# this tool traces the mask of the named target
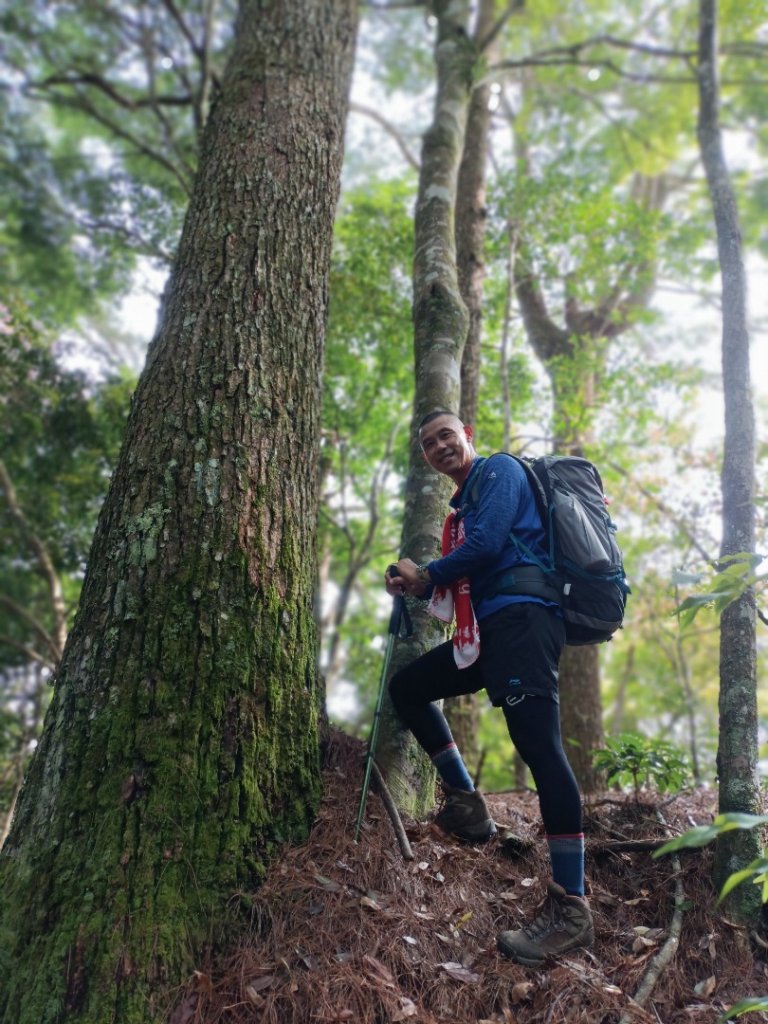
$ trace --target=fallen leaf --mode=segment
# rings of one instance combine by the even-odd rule
[[[380,982],[387,986],[394,986],[394,977],[387,967],[380,961],[371,955],[365,954],[363,960],[372,970]]]
[[[326,890],[334,892],[340,891],[343,887],[342,885],[334,880],[317,873],[314,877],[316,881],[320,883]]]
[[[528,999],[535,987],[533,982],[527,981],[523,982],[520,982],[514,985],[511,991],[511,997],[513,1002],[521,1002]]]
[[[372,910],[378,911],[382,910],[381,906],[374,900],[366,896],[360,898],[360,904]]]
[[[213,990],[213,985],[211,977],[209,975],[194,969],[195,988],[200,992],[206,995],[210,995]]]
[[[646,938],[645,936],[639,936],[633,941],[632,950],[635,953],[641,952],[656,945],[655,940]]]
[[[275,975],[271,974],[266,974],[250,979],[247,986],[256,992],[260,992],[272,986],[275,981]]]
[[[408,944],[413,946],[417,945],[417,941],[414,937],[410,936],[403,936],[403,940]]]
[[[481,976],[478,974],[469,970],[460,963],[454,962],[447,962],[439,965],[448,974],[454,979],[468,983],[475,983],[481,981]]]
[[[400,1008],[391,1015],[391,1021],[396,1022],[404,1020],[417,1015],[418,1010],[415,1004],[409,999],[405,997],[400,997]]]
[[[315,970],[318,965],[316,959],[310,954],[303,953],[300,949],[296,949],[297,955],[308,970]]]
[[[436,872],[434,876],[433,876],[436,881],[440,883],[444,883],[445,879],[444,875],[440,872]]]
[[[716,988],[716,980],[715,976],[711,976],[697,983],[694,987],[693,991],[698,997],[708,998],[713,994]]]
[[[245,988],[245,993],[251,1003],[258,1008],[265,1006],[266,1001],[252,985],[247,985]]]
[[[527,888],[533,886],[539,880],[535,877],[531,878],[525,878],[521,880],[519,884],[523,887]]]
[[[648,901],[647,897],[640,897],[625,901],[624,902],[626,906],[636,906],[643,902],[647,902]]]

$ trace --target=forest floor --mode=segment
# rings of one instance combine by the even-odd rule
[[[534,792],[490,794],[488,801],[499,827],[499,835],[483,846],[451,841],[430,822],[404,822],[415,859],[404,859],[381,797],[371,792],[359,844],[352,841],[361,783],[363,745],[335,731],[327,752],[325,796],[307,843],[286,849],[252,899],[252,933],[248,943],[198,973],[174,1011],[171,1024],[387,1024],[406,1020],[415,1024],[619,1024],[714,1024],[727,1008],[744,998],[768,994],[768,961],[754,953],[747,936],[720,914],[710,878],[713,857],[708,847],[654,860],[647,846],[712,820],[716,795],[707,790],[642,803],[613,792],[585,807],[587,894],[595,917],[596,941],[592,950],[575,952],[536,969],[519,966],[496,953],[496,934],[529,918],[543,896],[549,867]],[[651,971],[659,976],[643,1008],[635,1000]],[[683,904],[679,941],[675,943],[675,901]],[[752,1011],[739,1019],[767,1021],[768,1016]],[[665,967],[658,962],[672,953]]]

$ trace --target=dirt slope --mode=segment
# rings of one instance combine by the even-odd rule
[[[666,1024],[714,1024],[723,1010],[744,997],[768,994],[768,965],[752,954],[745,934],[718,915],[709,878],[711,863],[708,850],[683,854],[677,871],[671,857],[656,861],[642,845],[712,819],[714,794],[694,793],[640,807],[613,795],[586,808],[588,894],[596,920],[596,946],[535,970],[518,966],[496,954],[495,934],[524,920],[539,903],[548,875],[545,844],[540,834],[535,793],[506,793],[488,797],[501,835],[484,846],[466,846],[449,840],[429,823],[406,823],[415,859],[404,860],[381,800],[372,793],[359,845],[351,843],[360,788],[363,746],[358,742],[335,732],[328,750],[325,799],[307,844],[286,851],[252,899],[252,936],[244,947],[200,969],[172,1013],[171,1024],[318,1024],[347,1021],[363,1024],[409,1021],[413,1024],[516,1024],[651,1022]],[[661,950],[673,952],[643,1010],[632,1001]],[[679,944],[668,946],[676,895],[683,903]],[[753,1012],[741,1020],[768,1020]],[[503,838],[507,830],[518,838],[511,843]],[[657,806],[667,826],[657,819]]]

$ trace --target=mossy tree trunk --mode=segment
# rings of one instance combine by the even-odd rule
[[[53,700],[0,863],[0,961],[3,965],[0,1010],[2,1024],[46,1024],[65,1021],[126,1024],[168,1020],[169,992],[200,964],[204,949],[236,925],[241,899],[258,881],[278,844],[306,835],[319,797],[319,720],[322,706],[313,616],[319,396],[329,258],[355,31],[354,0],[283,0],[278,5],[242,0],[231,59],[203,139],[200,169],[155,339],[133,402],[126,439],[97,528],[77,617],[58,671]]]
[[[720,555],[725,566],[733,556],[755,554],[755,424],[751,388],[746,279],[737,206],[725,159],[719,125],[719,89],[716,0],[701,0],[698,63],[699,103],[698,138],[713,208],[722,284],[722,364],[725,410],[725,442],[721,483],[723,500],[723,533]],[[757,765],[758,755],[756,608],[754,591],[750,588],[726,609],[721,618],[718,767],[720,812],[763,813]],[[720,837],[716,847],[714,873],[718,887],[734,872],[742,869],[760,855],[762,844],[759,831],[738,830]],[[757,925],[761,912],[759,887],[742,883],[729,898],[729,911],[740,920]]]
[[[468,326],[468,313],[459,289],[456,264],[455,225],[456,192],[476,51],[467,33],[469,0],[440,0],[432,6],[438,23],[435,56],[437,71],[437,92],[432,124],[424,136],[415,219],[414,260],[414,310],[415,394],[401,548],[402,554],[423,563],[439,555],[441,530],[451,492],[450,482],[442,478],[423,461],[415,426],[433,408],[458,409],[461,359]],[[384,705],[377,758],[398,805],[416,815],[433,803],[433,775],[408,731],[403,730],[388,699]],[[427,611],[424,602],[413,602],[414,637],[396,644],[391,666],[393,671],[444,640],[443,628]]]

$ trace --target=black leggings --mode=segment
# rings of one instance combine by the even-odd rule
[[[530,770],[536,786],[545,830],[548,835],[574,835],[582,832],[581,798],[578,785],[562,745],[558,704],[552,698],[528,694],[512,706],[502,704],[510,737],[520,755]],[[442,710],[433,702],[443,698],[479,691],[484,683],[474,665],[460,671],[455,667],[450,643],[437,648],[403,668],[390,680],[390,692],[394,706],[403,724],[412,731],[419,743],[430,756],[454,741]]]

